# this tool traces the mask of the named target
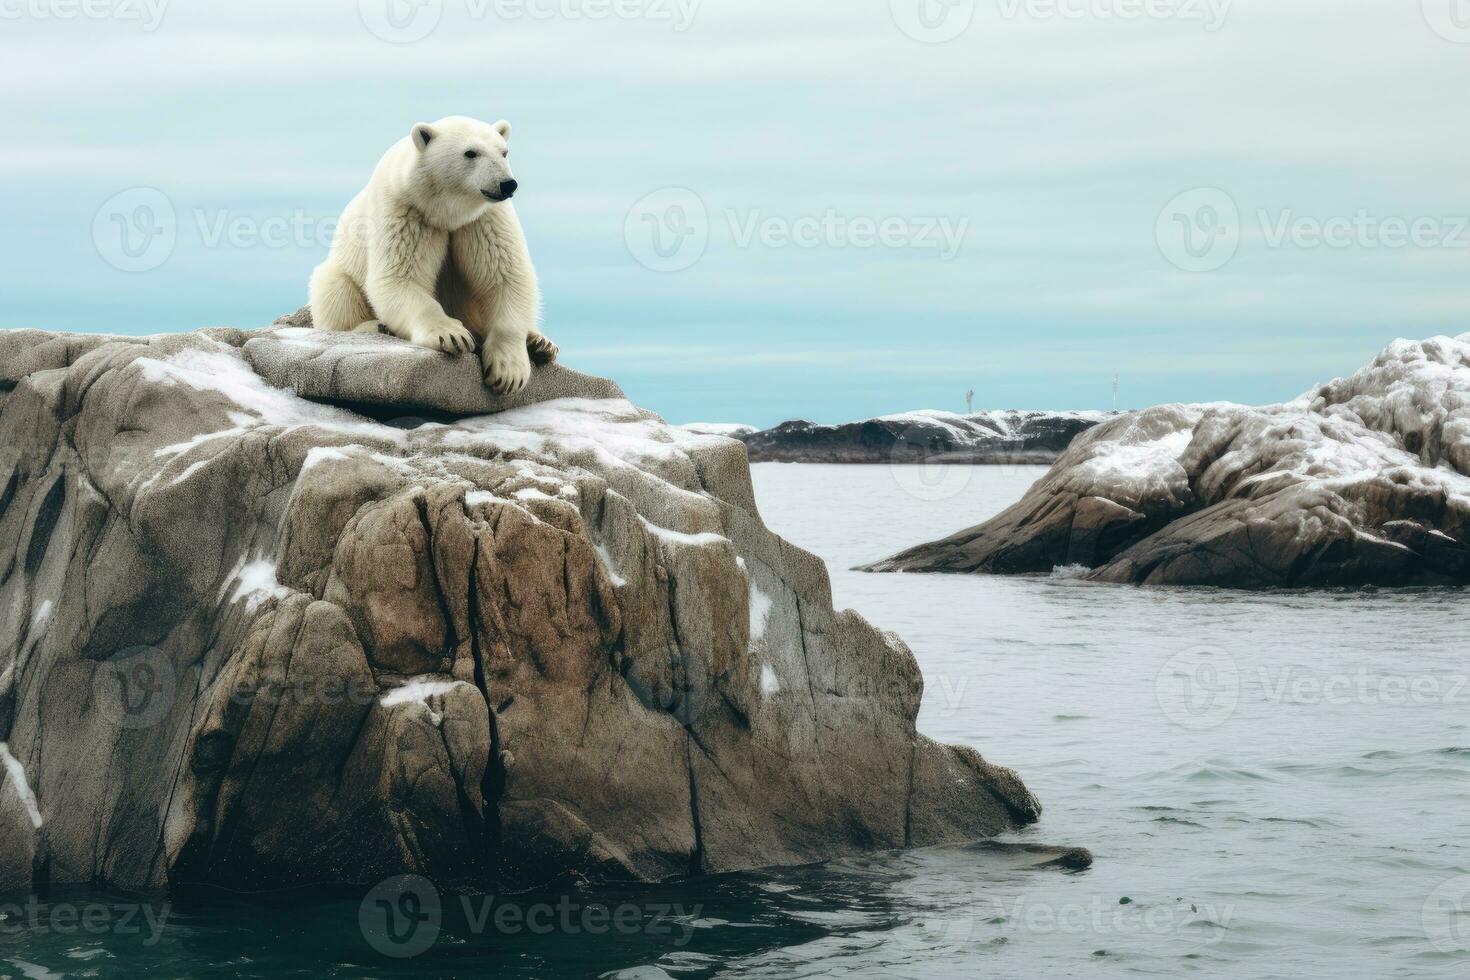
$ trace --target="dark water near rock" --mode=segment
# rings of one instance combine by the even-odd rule
[[[245,898],[195,892],[142,908],[130,897],[73,891],[0,909],[0,976],[51,977],[716,977],[1470,977],[1470,597],[1461,591],[1241,594],[1206,591],[1155,591],[1077,583],[1064,575],[1022,579],[860,575],[844,569],[968,525],[1016,500],[1041,469],[836,467],[769,464],[755,467],[757,494],[769,525],[829,561],[837,600],[905,637],[923,666],[927,685],[921,730],[1018,768],[1046,807],[1041,824],[1010,840],[1088,845],[1097,855],[1093,869],[1077,874],[1031,870],[1012,853],[985,846],[941,849],[674,885],[470,901],[395,883],[373,895],[306,893]]]

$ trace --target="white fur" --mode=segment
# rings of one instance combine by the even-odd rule
[[[383,156],[365,189],[349,203],[337,230],[329,257],[312,275],[309,299],[316,327],[338,331],[385,330],[419,345],[454,355],[479,347],[485,380],[501,392],[522,389],[532,373],[527,341],[554,354],[555,348],[539,334],[539,287],[520,223],[509,200],[491,200],[513,176],[508,158],[509,122],[491,124],[463,117],[449,117],[430,124],[418,124]]]

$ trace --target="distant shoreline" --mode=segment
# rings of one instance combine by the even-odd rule
[[[1051,465],[1077,436],[1111,417],[1111,413],[1067,411],[990,411],[969,415],[927,410],[830,425],[795,419],[764,431],[738,424],[694,423],[682,427],[689,431],[728,436],[746,444],[750,463],[773,462],[865,465],[919,463],[947,465]]]

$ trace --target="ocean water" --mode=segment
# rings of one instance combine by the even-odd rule
[[[985,845],[934,849],[685,883],[464,902],[397,882],[384,894],[182,895],[151,901],[81,890],[0,905],[0,976],[315,977],[890,977],[1470,977],[1470,604],[1460,590],[1256,594],[1086,585],[1067,573],[1021,578],[864,575],[850,567],[971,524],[1015,501],[1044,470],[1034,467],[852,467],[764,464],[753,467],[758,500],[770,527],[828,561],[838,602],[907,640],[927,678],[920,730],[1016,768],[1045,806],[1041,822],[1007,841],[1087,846],[1096,864],[1082,873],[1030,869],[1010,851]]]

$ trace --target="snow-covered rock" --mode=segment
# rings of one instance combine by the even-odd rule
[[[1086,565],[1096,581],[1252,587],[1470,582],[1470,339],[1469,335],[1395,342],[1359,373],[1318,387],[1289,403],[1258,408],[1226,404],[1162,406],[1116,419],[1082,436],[1020,502],[987,523],[869,566],[875,571],[1047,572],[1058,566]]]
[[[908,463],[921,461],[959,464],[1052,463],[1079,434],[1110,417],[1104,412],[992,411],[966,415],[926,409],[837,425],[824,425],[803,420],[789,421],[771,429],[732,434],[747,444],[751,462]]]
[[[548,365],[512,400],[487,394],[474,357],[450,358],[378,336],[315,333],[298,319],[276,328],[129,339],[0,332],[0,850],[0,885],[99,881],[132,889],[201,881],[237,888],[375,881],[402,872],[475,888],[528,887],[558,876],[649,879],[816,861],[856,851],[979,839],[1035,820],[1038,806],[1013,773],[915,732],[923,680],[907,647],[850,612],[834,612],[824,564],[765,530],[754,503],[744,448],[733,440],[681,430],[630,404],[612,382]]]

